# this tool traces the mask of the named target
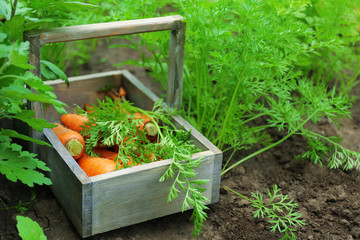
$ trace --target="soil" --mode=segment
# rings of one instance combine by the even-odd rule
[[[330,170],[326,167],[316,166],[306,160],[296,160],[296,156],[304,152],[306,148],[306,142],[301,136],[294,136],[278,146],[245,162],[222,177],[221,184],[237,191],[246,196],[250,197],[252,192],[266,193],[266,189],[276,184],[282,189],[282,193],[287,195],[300,205],[298,209],[307,225],[299,229],[296,234],[299,239],[343,240],[360,239],[360,175],[358,170],[345,171],[339,170]],[[227,239],[247,239],[251,240],[262,239],[280,239],[283,235],[270,232],[268,219],[255,219],[252,215],[253,208],[250,203],[227,190],[221,189],[219,202],[209,206],[208,219],[205,223],[204,229],[198,239],[214,240]],[[30,200],[32,193],[36,193],[36,199],[22,215],[28,216],[39,223],[48,239],[60,239],[73,240],[82,239],[47,186],[37,186],[32,189],[18,183],[10,182],[0,175],[0,208],[10,207]],[[192,239],[193,224],[190,220],[191,210],[184,213],[175,214],[89,237],[89,240],[161,239]],[[316,130],[326,135],[336,134],[344,138],[343,145],[354,150],[359,150],[360,138],[360,107],[357,101],[353,109],[353,118],[344,120],[343,128],[339,130],[325,121],[315,126]],[[113,70],[112,64],[123,60],[127,57],[135,58],[139,56],[136,52],[126,49],[119,53],[113,49],[108,50],[102,41],[98,51],[92,54],[91,61],[80,69],[80,74],[99,72]],[[0,239],[19,239],[16,227],[16,216],[20,213],[15,209],[9,209],[0,211]],[[140,68],[125,66],[149,87],[158,94],[162,93],[160,86],[147,76],[146,71]],[[233,157],[232,163],[249,154],[249,152],[241,152]],[[275,130],[272,134],[275,139],[280,139],[283,135]],[[360,87],[353,89],[353,94],[360,96]],[[99,63],[99,60],[105,57],[107,61]],[[223,163],[227,160],[228,156],[225,152]],[[72,73],[70,68],[67,73]]]

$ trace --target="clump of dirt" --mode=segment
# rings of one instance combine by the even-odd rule
[[[258,191],[265,195],[267,188],[271,189],[275,183],[281,188],[281,192],[287,195],[299,204],[298,209],[307,225],[297,231],[297,239],[324,239],[329,240],[360,239],[360,176],[359,171],[330,170],[325,167],[317,166],[305,160],[295,160],[296,156],[304,152],[307,144],[305,139],[299,136],[293,136],[280,145],[247,161],[223,176],[221,184],[237,191],[250,198],[252,192]],[[0,176],[0,207],[9,209],[0,211],[0,239],[19,239],[16,228],[16,215],[20,213],[15,209],[9,207],[14,206],[21,202],[28,202],[31,198],[32,192],[36,192],[36,201],[29,205],[29,209],[21,214],[29,217],[38,222],[49,239],[57,239],[76,240],[81,238],[52,193],[47,186],[37,186],[31,189],[19,183],[13,183]],[[254,209],[249,202],[225,189],[221,189],[219,202],[209,206],[208,219],[205,223],[203,231],[198,239],[213,240],[227,239],[231,240],[242,239],[262,240],[278,239],[283,236],[278,233],[273,233],[269,231],[270,224],[264,219],[256,219],[252,217]],[[192,239],[193,224],[189,219],[192,211],[187,211],[104,233],[87,238],[91,240],[100,239],[114,239],[118,240],[129,239]],[[127,56],[134,57],[136,53],[129,50],[118,53],[112,49],[108,50],[105,45],[100,45],[99,51],[95,52],[86,67],[80,71],[81,74],[113,70],[112,64],[120,60],[118,56]],[[340,131],[325,121],[316,126],[318,132],[326,134],[336,134],[344,138],[344,145],[351,149],[358,150],[360,141],[359,117],[344,120],[344,126]],[[161,88],[148,77],[143,69],[135,68],[130,70],[150,88],[161,95]],[[233,163],[250,153],[241,151],[232,159]],[[355,102],[354,111],[357,117],[359,110],[359,104]],[[282,138],[281,134],[274,131],[273,138]],[[104,56],[108,59],[105,63],[98,63]]]

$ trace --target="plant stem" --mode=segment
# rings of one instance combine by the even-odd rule
[[[208,138],[210,138],[211,134],[212,136],[215,130],[215,127],[211,127],[209,126],[214,126],[214,124],[213,124],[216,120],[216,116],[218,115],[220,111],[219,110],[220,105],[224,104],[223,103],[222,101],[218,101],[218,102],[212,117],[211,116],[211,120],[208,122],[210,123],[208,128],[208,130],[205,135]],[[222,92],[219,98],[220,100],[221,98],[222,100],[223,94]]]
[[[225,186],[220,185],[220,187],[221,187],[234,193],[239,196],[255,205],[260,206],[260,205],[247,197],[233,190],[232,189]]]
[[[17,5],[18,0],[14,0],[14,3],[12,3],[12,0],[10,0],[11,4],[11,15],[10,20],[15,16]]]
[[[234,155],[237,150],[237,148],[233,148],[233,152],[232,152],[224,166],[223,166],[222,170],[223,172],[225,168],[226,169],[227,166],[230,161]]]
[[[225,170],[222,170],[221,176],[223,175],[241,163],[255,156],[272,148],[278,145],[287,139],[294,134],[308,122],[318,111],[318,110],[314,112],[303,122],[295,129],[283,138],[278,141],[263,148],[251,154],[240,160]]]
[[[7,210],[7,211],[11,209],[19,209],[17,208],[33,204],[34,203],[33,201],[29,201],[29,202],[20,203],[17,205],[8,207],[4,204],[6,203],[2,203],[7,207],[3,208],[0,208],[0,211],[4,211]],[[2,199],[1,202],[3,202]]]
[[[227,126],[227,123],[229,119],[231,112],[232,114],[233,105],[235,104],[235,100],[237,95],[238,90],[241,84],[241,78],[240,80],[237,74],[236,75],[236,76],[238,80],[235,90],[232,96],[232,98],[230,104],[226,113],[225,119],[222,125],[222,129],[221,129],[217,145],[221,148],[223,147],[223,137],[225,130]],[[244,69],[243,73],[245,71]]]
[[[227,169],[223,171],[222,171],[221,175],[223,175],[227,172],[241,163],[255,156],[272,148],[276,146],[281,143],[287,139],[295,133],[295,131],[294,131],[290,133],[283,138],[276,142],[261,149],[251,154],[240,160],[231,166]]]
[[[242,122],[242,124],[244,124],[253,120],[262,116],[266,115],[268,113],[263,113],[265,112],[261,113],[260,113],[250,118],[245,120],[245,121]]]

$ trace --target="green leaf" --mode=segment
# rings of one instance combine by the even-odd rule
[[[47,239],[45,235],[44,234],[43,230],[39,225],[39,224],[28,217],[26,217],[18,215],[19,216],[16,216],[17,223],[17,227],[19,234],[19,235],[22,239],[23,240],[45,240]]]
[[[53,88],[50,86],[46,84],[39,78],[31,73],[32,72],[26,71],[22,78],[22,79],[26,84],[35,90],[39,92],[40,91],[51,93],[52,90],[53,92]],[[54,97],[55,98],[56,98],[55,94]]]
[[[0,58],[3,58],[8,56],[11,50],[12,46],[4,44],[0,44]],[[1,35],[0,33],[0,37],[1,39]]]
[[[3,0],[1,1],[0,2],[0,15],[4,16],[5,18],[5,19],[9,20],[11,16],[11,6],[9,2],[10,1],[5,0],[5,1]]]
[[[28,56],[29,52],[28,52],[30,44],[29,42],[20,42],[14,43],[9,56],[9,63],[17,67],[24,69],[34,69],[34,66],[28,64]]]
[[[1,33],[0,31],[0,42],[2,42],[6,39],[7,35],[6,33]]]
[[[55,127],[55,125],[47,122],[46,120],[38,118],[34,118],[35,113],[31,110],[23,110],[23,111],[13,116],[12,117],[20,120],[25,122],[30,126],[36,130],[38,131],[42,131],[43,128],[51,128]]]
[[[45,78],[45,80],[52,80],[56,79],[56,75],[47,67],[43,64],[40,65],[41,69],[41,73],[43,78]]]
[[[23,99],[26,99],[30,101],[37,101],[43,103],[48,103],[60,106],[66,106],[66,104],[61,102],[46,94],[39,94],[33,93],[28,89],[24,87],[20,88],[17,86],[11,85],[13,86],[6,87],[1,89],[0,92],[1,93],[0,98],[7,97]]]
[[[50,185],[52,181],[48,178],[42,173],[37,170],[51,171],[48,167],[46,167],[45,163],[41,161],[36,158],[36,154],[31,153],[27,151],[23,151],[21,146],[17,144],[10,142],[10,138],[0,135],[0,150],[1,154],[0,159],[0,173],[4,174],[7,179],[14,182],[18,180],[32,188],[35,184],[44,185],[42,184]]]
[[[47,142],[42,141],[19,133],[14,130],[8,129],[1,129],[0,134],[0,135],[7,136],[13,138],[17,138],[22,139],[24,140],[33,142],[41,145],[45,145],[51,147],[52,147],[52,145],[47,143]],[[54,127],[57,125],[53,125]]]
[[[45,60],[40,60],[41,64],[45,66],[52,71],[52,73],[59,77],[67,83],[67,86],[69,86],[69,82],[67,77],[65,73],[59,68],[57,66],[50,62]],[[49,72],[47,72],[48,76],[50,76]],[[48,79],[54,80],[55,79],[47,78]]]
[[[16,15],[10,20],[7,20],[4,25],[3,28],[4,28],[4,32],[8,33],[9,41],[12,42],[18,40],[22,41],[24,28],[25,20],[24,16]]]
[[[64,1],[63,4],[65,5],[69,5],[66,7],[77,10],[88,9],[90,7],[99,7],[99,6],[87,3],[80,2],[74,1]]]

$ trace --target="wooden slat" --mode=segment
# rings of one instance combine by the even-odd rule
[[[65,210],[67,214],[80,234],[85,235],[91,234],[92,228],[91,216],[92,212],[92,204],[89,204],[92,198],[91,193],[92,187],[89,192],[90,180],[60,142],[51,129],[44,129],[43,133],[54,148],[43,146],[42,147],[44,154],[43,160],[52,171],[49,172],[49,176],[52,181],[51,189],[58,200]]]
[[[157,96],[150,90],[139,80],[127,70],[124,70],[123,73],[124,81],[122,81],[122,84],[125,89],[127,89],[128,95],[127,93],[127,98],[130,102],[135,103],[136,106],[141,108],[145,110],[152,110],[155,101],[156,101],[160,98]]]
[[[25,32],[25,38],[30,41],[31,48],[35,54],[30,54],[30,63],[36,67],[36,75],[41,77],[40,66],[40,46],[49,43],[64,42],[88,39],[132,34],[157,31],[170,30],[170,34],[168,71],[167,104],[172,108],[181,109],[183,74],[183,70],[185,35],[185,25],[184,18],[178,14],[173,16],[133,20],[113,22],[82,25],[56,28],[40,30],[36,30]],[[42,107],[40,103],[34,103],[37,109],[36,116],[42,116]]]
[[[168,69],[167,95],[166,103],[172,108],[181,109],[182,94],[183,76],[184,47],[185,41],[185,30],[186,26],[185,22],[178,23],[181,27],[177,30],[172,30],[170,34]]]
[[[107,178],[103,178],[99,176],[100,178],[92,177],[93,183],[93,234],[95,234],[149,220],[171,214],[181,212],[184,197],[184,193],[180,193],[178,198],[167,204],[167,197],[173,180],[171,179],[159,183],[159,178],[163,175],[171,161],[164,160],[159,166],[155,167],[153,163],[142,166],[135,167],[126,172],[125,169],[109,174]],[[209,179],[208,183],[204,186],[207,190],[202,194],[209,199],[213,199],[211,186],[213,185],[213,179],[208,177],[212,175],[214,167],[213,154],[207,151],[204,161],[198,169],[197,179]]]
[[[65,109],[69,112],[73,112],[73,110],[77,108],[76,104],[83,109],[85,103],[92,103],[96,104],[98,99],[105,100],[106,92],[99,92],[99,90],[109,84],[119,87],[121,83],[121,77],[122,71],[113,71],[109,73],[96,74],[92,74],[84,76],[74,77],[69,78],[70,86],[69,88],[65,82],[60,80],[51,81],[45,82],[53,87],[58,99],[62,101],[68,105]],[[44,112],[44,118],[51,122],[59,122],[60,116],[52,105]]]
[[[115,36],[157,31],[168,30],[174,30],[178,28],[178,23],[183,20],[183,17],[177,15],[173,16],[143,19],[122,21],[104,23],[100,23],[65,27],[49,29],[39,30],[35,30],[27,32],[26,31],[26,35],[32,36],[33,35],[40,35],[40,41],[41,45],[49,43],[63,42],[96,38],[108,37]]]
[[[34,66],[34,69],[29,70],[34,74],[34,75],[40,78],[41,78],[40,64],[40,40],[39,36],[26,36],[25,34],[25,40],[29,41],[30,43],[29,54],[29,64]],[[40,102],[34,101],[33,102],[27,101],[27,108],[33,110],[34,114],[34,118],[43,118],[43,106]],[[42,134],[43,133],[39,132],[28,126],[27,129],[27,134],[32,137],[38,139],[40,139]],[[29,145],[27,146],[32,152],[37,153],[40,158],[41,156],[41,149],[38,145],[31,142],[28,142]],[[35,93],[36,91],[27,86],[31,91]]]

